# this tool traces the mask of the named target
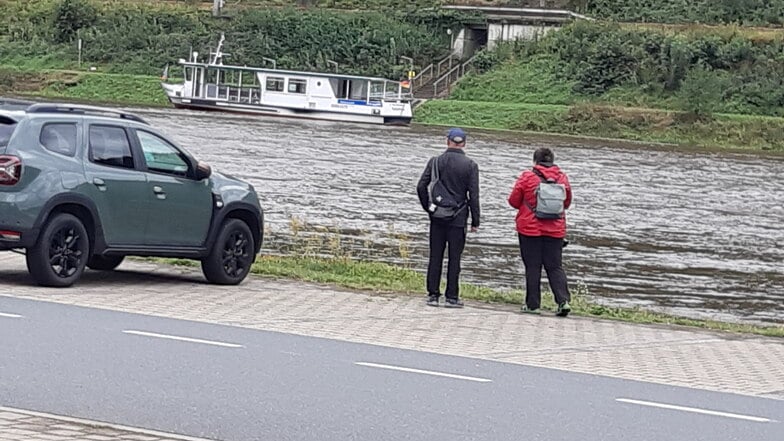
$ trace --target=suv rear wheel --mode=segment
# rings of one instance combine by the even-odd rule
[[[40,285],[55,287],[65,287],[70,286],[80,278],[86,266],[90,247],[87,231],[81,221],[71,214],[62,213],[54,216],[45,226],[35,245],[27,250],[26,256],[27,268],[34,280]]]
[[[93,270],[100,271],[111,271],[117,268],[123,261],[125,256],[106,256],[94,255],[87,261],[87,267]]]
[[[249,272],[254,259],[254,239],[250,229],[246,223],[238,219],[228,219],[223,224],[210,254],[202,260],[202,271],[209,282],[222,285],[236,285],[243,281]]]

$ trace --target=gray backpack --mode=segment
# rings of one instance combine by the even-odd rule
[[[554,179],[547,178],[537,169],[532,170],[540,179],[540,183],[535,191],[537,203],[535,207],[531,207],[526,201],[525,205],[534,213],[535,217],[539,219],[559,219],[564,217],[564,203],[566,199],[566,189],[565,185],[557,183]]]

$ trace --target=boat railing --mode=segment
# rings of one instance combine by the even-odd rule
[[[207,84],[206,89],[205,98],[234,102],[252,104],[258,104],[260,101],[260,89],[257,87],[242,87],[229,85]]]

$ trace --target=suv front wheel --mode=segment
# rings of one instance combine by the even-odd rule
[[[86,266],[90,247],[88,235],[83,223],[75,216],[64,212],[53,217],[45,226],[35,245],[27,250],[26,257],[27,268],[34,280],[40,285],[54,287],[68,287],[75,283],[81,276]]]
[[[250,229],[246,223],[238,219],[227,219],[223,224],[212,249],[207,257],[202,260],[202,271],[209,282],[222,285],[237,285],[245,279],[251,268],[254,258],[254,239]]]

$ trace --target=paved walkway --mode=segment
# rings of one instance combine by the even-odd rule
[[[0,407],[0,441],[69,441],[73,440],[86,441],[209,441],[196,438],[183,436],[90,421],[57,416]]]
[[[784,340],[660,326],[645,326],[575,317],[567,318],[523,316],[510,307],[473,304],[462,310],[425,307],[423,298],[371,295],[311,284],[250,278],[239,287],[219,287],[205,284],[198,270],[130,261],[123,264],[117,273],[88,272],[76,289],[45,289],[31,285],[21,256],[0,253],[0,295],[281,332],[507,362],[699,389],[784,399]]]

